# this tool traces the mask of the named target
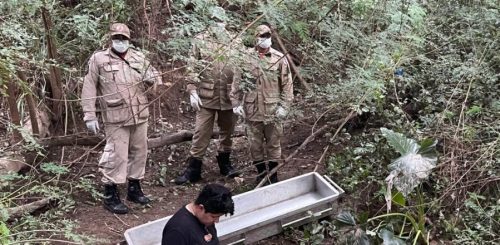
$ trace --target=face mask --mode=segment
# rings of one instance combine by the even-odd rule
[[[262,48],[266,49],[270,47],[271,47],[272,43],[271,40],[271,38],[260,38],[260,36],[257,40],[257,45]]]
[[[127,40],[112,40],[112,46],[114,50],[120,53],[124,53],[128,50],[129,46],[129,41]]]

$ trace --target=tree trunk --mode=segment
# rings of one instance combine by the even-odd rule
[[[63,95],[62,86],[61,71],[55,65],[50,65],[49,70],[49,77],[52,101],[52,119],[55,121],[60,121],[62,114],[62,103]],[[45,30],[45,34],[47,49],[48,58],[54,62],[57,61],[57,51],[54,40],[51,34],[52,28],[53,26],[50,15],[48,11],[45,7],[42,7],[42,14]]]
[[[37,116],[36,104],[32,94],[28,92],[26,95],[26,100],[28,108],[31,124],[32,134],[36,136],[39,136],[40,132],[38,123]],[[23,71],[18,71],[18,75],[21,80],[27,83],[27,80],[25,75]]]
[[[11,143],[13,144],[18,142],[22,140],[22,137],[18,129],[20,128],[21,124],[20,125],[21,120],[19,111],[17,107],[18,88],[17,84],[13,81],[12,80],[8,82],[7,83],[8,103],[10,116],[10,120],[12,124],[18,127],[18,128],[13,130],[13,134],[11,139]]]

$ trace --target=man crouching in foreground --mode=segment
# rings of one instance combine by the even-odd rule
[[[199,194],[196,200],[186,205],[177,211],[167,223],[163,230],[162,241],[162,245],[180,245],[203,244],[218,245],[219,243],[215,226],[221,216],[228,214],[233,215],[234,211],[234,205],[230,190],[223,186],[218,184],[207,184]]]

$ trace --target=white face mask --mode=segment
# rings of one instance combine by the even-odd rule
[[[261,37],[257,38],[257,45],[262,48],[266,49],[270,47],[271,47],[272,44],[271,39],[272,38],[259,38]]]
[[[124,53],[128,50],[129,46],[129,41],[127,40],[112,40],[112,46],[114,50],[120,53]]]

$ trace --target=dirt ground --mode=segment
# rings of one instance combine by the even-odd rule
[[[93,199],[88,192],[75,193],[73,197],[76,201],[76,207],[68,218],[76,221],[79,225],[78,231],[98,238],[109,240],[109,244],[126,244],[123,233],[129,228],[171,215],[183,205],[193,200],[202,187],[208,183],[222,183],[231,189],[235,195],[253,189],[256,172],[249,157],[248,145],[246,136],[233,138],[234,147],[231,158],[235,167],[243,170],[242,183],[224,177],[219,174],[215,157],[217,150],[217,140],[212,140],[204,160],[202,180],[193,185],[177,186],[172,181],[183,169],[189,153],[190,142],[186,142],[152,149],[149,153],[145,179],[142,183],[143,190],[152,200],[151,205],[143,206],[125,200],[125,204],[130,208],[130,213],[123,215],[114,215],[103,208],[100,201]],[[169,93],[163,95],[159,101],[152,103],[152,117],[150,118],[149,137],[172,133],[182,130],[193,130],[195,113],[191,111],[185,99],[189,98],[179,88],[173,87]],[[321,137],[310,143],[291,161],[279,171],[279,179],[282,180],[313,171],[328,142]],[[312,125],[304,125],[303,120],[299,123],[290,120],[285,123],[282,147],[284,158],[293,152],[311,133]],[[102,187],[99,183],[100,176],[97,171],[97,164],[101,149],[97,149],[88,155],[86,159],[75,164],[72,169],[75,176],[91,179],[96,185],[97,190],[101,191]],[[88,151],[90,147],[65,147],[68,161],[81,155]],[[294,241],[286,240],[282,234],[259,242],[259,244],[295,244]],[[56,159],[60,159],[60,149],[55,149],[50,152]],[[126,196],[126,186],[124,185],[119,188],[123,200]],[[244,124],[239,120],[237,130],[244,130]],[[324,173],[324,165],[320,164],[317,172]]]

